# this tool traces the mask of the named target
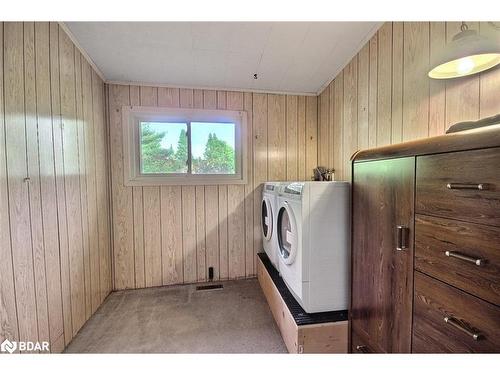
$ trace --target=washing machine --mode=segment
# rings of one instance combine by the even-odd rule
[[[278,182],[266,182],[263,187],[261,207],[261,224],[263,243],[263,248],[274,267],[278,270],[278,247],[276,233],[276,222],[278,209],[277,204],[278,192],[282,183]]]
[[[292,294],[307,313],[344,310],[348,308],[350,235],[350,187],[348,182],[293,182],[281,187],[278,199],[278,210],[276,223],[277,229],[279,273]]]

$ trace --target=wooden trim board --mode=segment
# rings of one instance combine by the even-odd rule
[[[348,353],[348,322],[344,321],[328,323],[304,325],[298,326],[273,282],[260,258],[257,258],[257,276],[262,289],[289,353]]]

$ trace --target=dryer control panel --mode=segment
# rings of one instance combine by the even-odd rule
[[[273,184],[266,184],[265,186],[265,190],[268,191],[272,191],[276,190],[277,186]]]
[[[297,195],[301,195],[304,187],[304,183],[289,183],[284,189],[284,193],[287,193]]]

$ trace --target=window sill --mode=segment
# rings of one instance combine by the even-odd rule
[[[218,176],[211,178],[206,176],[198,178],[192,177],[153,177],[150,176],[146,177],[137,177],[133,179],[125,179],[125,186],[146,186],[191,185],[243,185],[247,183],[247,180],[239,177],[230,178],[226,178]]]

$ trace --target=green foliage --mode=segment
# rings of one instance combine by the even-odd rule
[[[166,161],[173,152],[171,148],[166,150],[162,148],[161,141],[165,133],[163,132],[155,132],[147,125],[141,127],[141,142],[142,164],[142,173],[162,173],[166,167]]]
[[[193,166],[194,173],[209,174],[231,174],[235,173],[235,152],[225,141],[218,139],[215,133],[210,133],[205,148],[204,154],[202,159],[197,160],[197,166]]]
[[[166,132],[156,132],[147,125],[141,126],[141,143],[142,173],[187,173],[188,145],[186,130],[181,130],[178,141],[176,151],[171,146],[167,149],[162,147],[161,142]],[[209,138],[205,146],[203,157],[192,159],[192,165],[193,173],[202,174],[231,174],[235,173],[235,152],[231,146],[221,139],[218,139],[215,133],[210,133]]]
[[[174,157],[176,166],[176,171],[185,172],[187,171],[188,149],[187,135],[185,130],[183,128],[180,133],[178,142],[177,146],[177,150]]]

